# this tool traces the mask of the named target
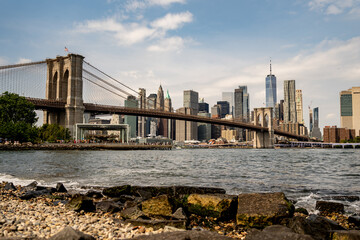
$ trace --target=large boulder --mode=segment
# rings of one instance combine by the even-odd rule
[[[56,188],[56,192],[63,193],[67,193],[67,190],[63,184],[64,183],[57,183]]]
[[[291,229],[281,225],[274,225],[266,227],[263,231],[256,230],[250,231],[246,238],[246,240],[296,240],[315,240],[310,236],[296,233]]]
[[[360,231],[356,230],[349,230],[351,231],[343,230],[338,230],[340,231],[336,231],[332,232],[332,235],[331,240],[360,240]]]
[[[63,230],[49,238],[49,240],[95,240],[95,238],[90,235],[82,233],[82,232],[75,230],[72,228],[68,226],[69,227],[65,227]]]
[[[200,216],[205,216],[224,219],[234,219],[236,214],[236,196],[221,194],[192,194],[187,198],[188,209],[189,213],[193,213]]]
[[[313,214],[308,217],[307,218],[299,216],[294,217],[290,219],[287,225],[290,228],[295,232],[301,234],[305,234],[310,235],[315,239],[317,240],[328,239],[330,235],[330,232],[336,230],[343,230],[345,229],[335,222],[324,217],[323,217]]]
[[[121,210],[121,206],[117,204],[113,201],[111,201],[107,200],[107,201],[98,202],[96,205],[96,210],[99,210],[103,212],[107,212],[112,213],[119,212]]]
[[[282,219],[287,218],[293,216],[294,208],[293,204],[288,201],[283,193],[278,192],[276,193],[254,193],[242,194],[238,195],[238,206],[237,213],[236,217],[237,225],[250,227],[261,228],[275,224],[280,222]]]
[[[321,214],[341,213],[344,213],[344,205],[340,203],[334,202],[322,201],[318,201],[316,202],[316,206],[315,208],[320,211]]]
[[[142,210],[146,215],[151,216],[171,217],[173,212],[172,211],[172,207],[169,201],[169,199],[167,195],[162,195],[160,196],[151,198],[142,202],[141,205]]]
[[[5,190],[10,190],[14,191],[17,190],[13,183],[11,182],[9,182],[5,184],[4,189]]]
[[[114,198],[119,197],[122,195],[129,195],[131,192],[131,186],[129,185],[122,185],[124,186],[119,186],[111,187],[103,189],[103,195]]]
[[[76,194],[66,205],[67,208],[74,211],[79,212],[83,210],[85,212],[92,212],[96,210],[96,208],[93,202],[93,200],[87,197],[82,195]]]
[[[135,220],[141,217],[145,217],[146,216],[145,213],[140,210],[137,206],[132,206],[134,207],[125,208],[125,209],[121,211],[120,216],[125,219],[130,219]]]

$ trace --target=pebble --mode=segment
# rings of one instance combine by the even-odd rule
[[[19,199],[14,195],[3,189],[4,183],[0,183],[0,237],[19,238],[49,238],[57,233],[67,226],[71,227],[101,240],[110,239],[122,239],[133,238],[142,235],[156,234],[165,232],[178,231],[180,230],[166,225],[165,229],[161,228],[155,231],[152,227],[135,226],[119,221],[120,216],[116,214],[92,213],[88,213],[82,212],[78,213],[69,210],[61,203],[55,205],[52,199],[40,197],[33,199],[24,201]],[[243,239],[237,235],[232,237],[239,239]]]

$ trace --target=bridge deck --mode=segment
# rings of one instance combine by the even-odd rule
[[[249,129],[253,131],[263,132],[269,129],[266,127],[257,126],[252,124],[235,121],[218,119],[208,118],[206,117],[189,115],[178,113],[144,109],[122,107],[118,106],[100,105],[88,103],[84,103],[85,111],[86,112],[96,113],[101,114],[119,114],[141,116],[150,117],[171,119],[189,121],[200,122],[227,126],[241,128]],[[54,100],[26,98],[35,105],[37,109],[47,110],[48,109],[64,109],[66,103]],[[274,134],[283,136],[299,140],[307,141],[310,139],[306,136],[302,136],[274,129]]]

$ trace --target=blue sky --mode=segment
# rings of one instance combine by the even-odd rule
[[[164,89],[168,89],[175,108],[181,107],[183,90],[193,89],[211,105],[221,98],[221,92],[234,90],[239,85],[248,85],[251,107],[262,107],[265,100],[265,78],[269,71],[269,59],[272,58],[273,72],[277,77],[278,99],[283,99],[283,80],[295,79],[297,89],[303,89],[304,117],[308,123],[308,105],[320,108],[320,125],[339,125],[339,92],[360,84],[360,0],[169,0],[101,0],[55,1],[1,0],[0,17],[0,65],[40,60],[66,54],[64,50],[65,45],[71,52],[83,55],[87,61],[135,89],[142,87],[146,88],[148,94],[156,92],[160,82]]]

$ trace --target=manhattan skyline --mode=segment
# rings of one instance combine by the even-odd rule
[[[264,77],[269,74],[268,61],[272,57],[273,73],[277,78],[277,100],[283,99],[283,80],[296,79],[296,89],[302,89],[305,124],[309,127],[307,106],[312,102],[312,107],[319,107],[320,111],[319,121],[321,130],[325,125],[340,125],[339,91],[359,85],[360,75],[359,65],[360,59],[360,1],[317,0],[299,1],[223,1],[157,0],[119,1],[113,0],[92,2],[84,1],[38,1],[36,5],[29,1],[17,1],[3,0],[0,12],[0,41],[2,48],[0,55],[0,65],[39,60],[65,54],[64,49],[65,45],[71,52],[84,55],[86,59],[114,77],[135,88],[146,88],[147,93],[156,93],[161,82],[165,92],[168,88],[175,109],[181,107],[183,90],[191,89],[198,92],[211,106],[221,99],[222,92],[229,92],[241,85],[247,85],[250,96],[250,108],[262,107],[265,99]]]

